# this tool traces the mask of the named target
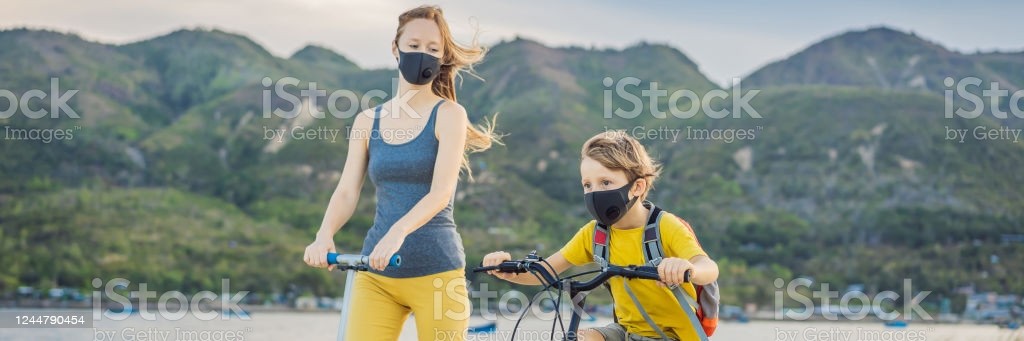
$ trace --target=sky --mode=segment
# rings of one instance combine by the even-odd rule
[[[574,46],[621,49],[642,41],[667,44],[682,51],[700,66],[701,72],[720,85],[730,84],[733,77],[743,77],[770,62],[783,59],[818,41],[851,30],[861,30],[882,25],[909,32],[961,52],[1024,50],[1024,36],[1019,15],[1024,12],[1024,2],[974,1],[965,6],[963,2],[925,1],[863,1],[857,2],[779,1],[775,2],[731,1],[727,4],[690,1],[658,1],[634,2],[598,0],[538,1],[457,1],[303,0],[94,0],[90,1],[52,0],[0,0],[0,28],[29,27],[75,33],[91,41],[121,44],[152,38],[183,28],[215,28],[248,36],[277,56],[286,57],[310,43],[330,48],[365,68],[396,67],[389,48],[401,11],[423,4],[440,4],[457,40],[467,42],[478,32],[479,42],[488,45],[520,36],[551,46]]]

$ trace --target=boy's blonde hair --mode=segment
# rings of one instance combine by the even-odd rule
[[[648,192],[653,188],[654,182],[661,172],[661,165],[650,157],[646,149],[639,141],[620,130],[612,130],[597,134],[584,143],[581,153],[581,158],[590,158],[596,161],[606,168],[625,172],[630,182],[643,178],[646,182]]]

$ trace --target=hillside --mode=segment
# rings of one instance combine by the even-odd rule
[[[762,126],[754,140],[691,146],[671,159],[693,161],[668,164],[663,183],[683,184],[675,188],[657,190],[656,198],[682,210],[695,226],[704,226],[704,245],[711,250],[724,250],[732,261],[780,267],[799,275],[812,276],[838,286],[866,282],[870,291],[898,287],[904,277],[950,288],[971,283],[997,290],[1020,290],[1010,269],[992,270],[983,264],[986,251],[1002,255],[1020,247],[1001,244],[1001,235],[1022,232],[1019,225],[1024,199],[1016,190],[1024,179],[1019,173],[1005,171],[1024,164],[1024,145],[1010,141],[947,141],[944,127],[969,128],[980,124],[998,128],[994,120],[945,119],[941,114],[942,98],[928,94],[844,87],[793,87],[765,90],[752,104],[765,118],[718,123],[717,129],[745,129],[752,126]],[[950,274],[943,268],[951,264],[970,264],[971,271]],[[900,269],[894,273],[871,275],[873,267]],[[990,271],[987,279],[976,276],[983,271]],[[770,299],[770,292],[764,291],[761,299]],[[935,250],[957,249],[949,254]]]
[[[220,287],[222,278],[230,278],[232,290],[281,291],[290,283],[303,282],[319,285],[330,278],[326,273],[309,272],[293,265],[301,261],[301,249],[294,246],[305,242],[305,236],[289,232],[291,228],[279,223],[254,220],[229,203],[172,189],[82,189],[61,190],[19,197],[0,195],[0,233],[4,236],[0,246],[0,260],[7,264],[0,280],[5,289],[20,284],[55,283],[64,286],[90,288],[93,277],[108,280],[120,277],[136,282],[146,282],[151,290],[181,290],[192,292]],[[337,293],[332,287],[317,287],[317,289]]]

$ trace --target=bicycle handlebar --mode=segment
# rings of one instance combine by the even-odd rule
[[[572,284],[572,288],[581,291],[587,291],[595,288],[613,277],[635,278],[656,280],[661,281],[657,267],[653,266],[618,266],[610,264],[603,268],[598,275],[585,282],[576,282]],[[507,273],[517,273],[534,272],[538,274],[546,281],[553,284],[558,282],[557,277],[546,267],[542,263],[535,260],[520,260],[516,261],[507,261],[495,266],[483,266],[472,269],[475,272],[497,271]],[[688,271],[684,275],[684,282],[689,282],[691,273],[692,272]]]
[[[579,275],[569,276],[561,279],[548,264],[542,258],[538,257],[535,250],[525,259],[513,261],[506,261],[494,266],[481,266],[473,269],[473,272],[480,272],[495,271],[509,273],[521,273],[530,272],[538,276],[541,280],[540,284],[560,290],[568,290],[572,299],[573,311],[568,327],[570,331],[566,336],[566,340],[578,340],[577,333],[581,317],[580,312],[583,308],[585,297],[580,297],[577,301],[577,294],[595,289],[613,277],[622,277],[628,279],[637,278],[661,281],[657,266],[625,266],[607,265],[602,268],[596,276],[584,282],[579,282],[571,278]],[[684,274],[684,282],[690,282],[691,271],[687,270]],[[517,323],[513,330],[519,328]],[[559,301],[561,298],[561,291],[559,292]]]
[[[337,265],[357,267],[363,266],[364,267],[369,264],[369,260],[368,256],[360,255],[329,253],[328,252],[327,257],[328,264],[333,265]],[[402,259],[401,256],[396,254],[392,256],[388,264],[389,267],[400,267],[402,263]]]

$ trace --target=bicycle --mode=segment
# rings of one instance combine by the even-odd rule
[[[551,288],[559,289],[559,299],[555,301],[556,321],[552,324],[561,323],[561,316],[558,309],[561,299],[562,292],[569,291],[569,297],[573,304],[568,331],[563,328],[564,341],[578,341],[578,330],[585,301],[585,295],[577,299],[580,293],[591,291],[616,276],[628,279],[635,279],[661,280],[656,266],[639,266],[635,265],[625,266],[608,265],[599,270],[589,271],[564,277],[560,277],[549,270],[551,266],[534,251],[523,259],[507,261],[495,266],[482,266],[474,268],[473,272],[485,272],[494,270],[507,273],[532,273],[544,286],[541,291]],[[516,331],[526,312],[533,303],[531,298],[513,329],[510,340],[514,339]],[[594,277],[584,282],[575,281],[574,277],[597,273]],[[688,270],[684,275],[684,281],[689,283],[690,273]]]

